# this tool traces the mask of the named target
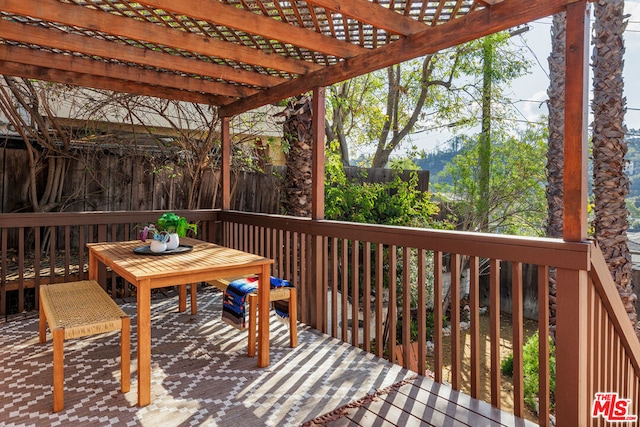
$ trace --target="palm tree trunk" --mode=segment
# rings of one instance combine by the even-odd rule
[[[563,178],[564,170],[563,164],[564,160],[563,152],[564,144],[564,114],[565,80],[566,23],[566,13],[554,14],[551,31],[552,49],[548,59],[550,74],[550,83],[548,91],[549,129],[547,160],[547,184],[546,193],[548,210],[546,232],[547,237],[561,238],[563,229],[563,192],[564,182]],[[556,278],[555,269],[550,269],[549,274],[549,323],[551,336],[555,336],[556,314]]]
[[[284,134],[283,138],[288,146],[288,150],[286,164],[287,168],[284,182],[285,188],[284,193],[283,208],[288,215],[304,217],[309,217],[311,213],[312,187],[311,169],[312,149],[312,123],[311,96],[301,96],[291,101],[280,115],[286,117],[283,126]]]
[[[636,296],[633,292],[631,280],[632,265],[627,243],[628,218],[629,214],[625,199],[629,191],[629,180],[624,169],[626,164],[625,156],[628,148],[625,140],[626,128],[624,124],[626,101],[623,95],[623,81],[622,77],[623,65],[624,43],[622,35],[626,26],[624,19],[624,0],[600,0],[595,3],[594,48],[592,57],[594,76],[594,95],[592,107],[594,117],[593,128],[593,159],[594,217],[593,224],[596,239],[605,257],[623,303],[631,321],[638,335],[637,316],[635,306]]]

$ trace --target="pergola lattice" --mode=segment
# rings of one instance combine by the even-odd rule
[[[125,92],[220,106],[220,116],[229,116],[322,86],[328,85],[396,63],[430,53],[561,11],[568,2],[556,0],[539,2],[517,0],[498,1],[486,0],[427,1],[361,0],[264,1],[260,0],[205,0],[199,1],[147,0],[135,2],[124,0],[1,0],[0,5],[0,73]]]

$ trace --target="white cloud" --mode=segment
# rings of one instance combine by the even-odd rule
[[[632,16],[631,20],[637,20],[640,16],[640,1],[636,0],[627,0],[626,2],[625,0],[625,5],[624,9],[626,14],[631,14]]]

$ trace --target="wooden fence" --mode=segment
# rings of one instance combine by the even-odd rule
[[[371,168],[345,167],[345,173],[348,178],[360,182],[374,183],[387,182],[393,181],[398,174],[398,171],[392,169],[380,168]],[[415,172],[417,176],[417,189],[421,191],[429,191],[429,182],[430,172],[422,170],[416,171],[404,170],[400,172],[400,178],[404,181],[409,181],[411,174]]]
[[[65,202],[64,212],[166,210],[183,209],[187,207],[189,190],[194,183],[188,168],[178,160],[167,156],[135,154],[128,155],[115,151],[96,151],[82,161],[71,161],[65,174],[62,198]],[[266,213],[280,213],[280,188],[281,176],[276,171],[267,173],[244,171],[235,171],[232,176],[232,207],[239,210]],[[0,147],[0,188],[2,192],[0,199],[0,213],[32,211],[26,195],[26,184],[29,179],[29,158],[26,150],[19,147]],[[196,193],[194,207],[200,209],[212,209],[220,206],[220,171],[209,168],[205,172],[200,183],[195,185]],[[44,188],[47,178],[46,170],[37,177],[39,187]]]
[[[66,172],[63,198],[75,194],[76,199],[69,203],[66,210],[71,212],[172,210],[186,208],[189,189],[193,182],[186,167],[166,156],[146,154],[124,156],[120,151],[96,151],[85,163],[73,162]],[[281,186],[285,173],[285,166],[267,166],[265,173],[246,171],[234,171],[232,175],[231,194],[231,209],[246,212],[281,214]],[[2,195],[0,199],[2,213],[29,211],[22,189],[28,178],[28,158],[26,150],[17,145],[0,148],[1,181]],[[220,172],[211,168],[205,172],[197,189],[197,209],[220,208]],[[387,182],[396,178],[397,172],[390,169],[365,169],[351,167],[344,169],[347,177],[358,182]],[[536,288],[536,269],[525,264],[525,294],[528,298],[524,308],[525,318],[537,319]],[[507,266],[502,271],[502,282],[504,289],[501,303],[504,311],[511,312],[510,297],[510,274]],[[429,171],[417,171],[419,188],[424,191],[428,190]],[[482,280],[480,297],[483,304],[488,304],[488,280]],[[15,248],[18,244],[17,235],[9,233],[7,242],[8,248]],[[402,179],[409,179],[410,171],[400,173]],[[57,235],[57,245],[63,245],[63,236]],[[26,236],[28,244],[34,236]]]

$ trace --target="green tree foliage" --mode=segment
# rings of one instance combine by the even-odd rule
[[[507,92],[510,87],[510,82],[516,78],[528,74],[532,63],[526,60],[519,48],[514,48],[510,41],[512,36],[507,32],[501,32],[481,39],[470,42],[466,45],[468,53],[460,64],[460,75],[465,76],[464,83],[453,92],[456,102],[449,102],[452,109],[448,111],[450,120],[462,119],[464,117],[475,117],[467,124],[476,125],[481,118],[480,114],[485,86],[485,80],[489,77],[491,84],[491,118],[494,123],[506,123],[510,125],[514,114],[509,101]],[[489,59],[491,67],[485,67],[485,62]],[[488,45],[491,53],[487,52]],[[490,58],[486,58],[489,53]]]
[[[334,85],[327,90],[327,118],[325,129],[329,141],[339,141],[343,164],[349,164],[349,152],[364,146],[375,147],[371,162],[372,167],[384,167],[395,149],[409,140],[409,135],[422,130],[454,125],[467,127],[476,126],[481,115],[483,79],[483,59],[482,40],[472,42],[432,55],[406,62]],[[503,33],[489,37],[493,48],[491,80],[494,84],[491,91],[492,119],[498,120],[513,119],[513,112],[509,111],[505,93],[511,80],[528,72],[530,65],[524,58],[521,52],[508,42],[510,34]]]
[[[544,162],[546,131],[540,128],[532,127],[515,137],[508,135],[502,131],[495,131],[492,149],[491,167],[488,195],[489,231],[507,234],[534,235],[543,235],[546,206],[544,190],[545,174]],[[436,186],[445,207],[453,214],[458,229],[476,231],[483,220],[479,218],[476,208],[480,196],[479,187],[478,142],[473,141],[456,155],[443,172],[452,183],[443,183]]]
[[[628,195],[626,199],[627,205],[630,213],[629,224],[630,222],[629,231],[637,232],[640,231],[640,129],[629,129],[625,137],[628,145],[628,151],[626,157],[628,162],[626,171],[629,177],[631,183]]]
[[[441,92],[451,88],[455,77],[458,76],[458,63],[467,50],[464,45],[436,55],[431,55],[399,64],[334,85],[327,90],[327,119],[325,129],[329,141],[339,141],[343,163],[348,164],[349,151],[364,146],[377,146],[372,158],[374,167],[383,167],[394,149],[401,144],[409,134],[427,126],[427,112],[443,101],[446,96]]]

